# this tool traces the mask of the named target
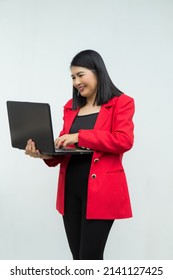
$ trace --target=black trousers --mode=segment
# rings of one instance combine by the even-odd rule
[[[87,192],[88,178],[91,159],[89,156],[85,155],[80,158],[80,156],[72,158],[68,165],[66,177],[65,204],[65,214],[63,218],[65,229],[69,245],[74,260],[102,260],[105,246],[110,230],[114,220],[92,220],[86,219],[86,210]]]

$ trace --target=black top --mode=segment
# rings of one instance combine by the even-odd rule
[[[77,116],[76,116],[70,130],[70,133],[79,133],[77,132],[81,129],[93,129],[98,115],[98,113],[92,113],[92,114]],[[92,154],[84,154],[82,155],[78,154],[76,155],[72,155],[70,160],[69,164],[74,164],[78,165],[80,162],[80,165],[83,161],[87,161],[91,162]]]
[[[93,129],[94,126],[98,115],[98,113],[92,113],[92,114],[77,116],[74,121],[71,127],[70,132],[71,133],[76,133],[81,129]]]

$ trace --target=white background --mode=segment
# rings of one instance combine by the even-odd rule
[[[61,217],[55,209],[58,168],[48,168],[42,161],[25,156],[23,151],[15,150],[11,146],[6,106],[6,100],[16,100],[46,102],[51,103],[52,115],[55,137],[59,132],[62,125],[62,107],[71,96],[72,92],[72,86],[69,67],[71,60],[77,52],[89,48],[98,51],[102,56],[105,62],[109,73],[116,86],[135,99],[136,107],[135,120],[135,144],[133,149],[124,156],[124,166],[126,171],[134,214],[133,219],[121,220],[115,222],[110,234],[105,251],[105,259],[173,259],[173,225],[172,221],[173,207],[173,156],[172,152],[173,134],[173,86],[172,82],[173,64],[173,0],[93,0],[82,1],[76,0],[71,1],[63,0],[0,0],[0,130],[1,134],[0,169],[0,259],[71,259]]]

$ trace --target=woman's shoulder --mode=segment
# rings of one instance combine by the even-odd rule
[[[69,99],[71,100],[68,100],[64,106],[65,109],[68,108],[72,109],[73,101],[73,99]]]
[[[121,100],[132,100],[134,99],[130,96],[124,93],[122,93],[119,97],[118,95],[118,99]]]
[[[122,93],[119,97],[119,101],[122,102],[126,102],[124,103],[128,102],[126,103],[130,102],[134,103],[134,101],[133,97],[130,96],[124,93]]]
[[[124,93],[121,94],[121,95],[113,97],[111,100],[109,100],[107,104],[106,105],[106,106],[115,105],[120,102],[121,103],[122,101],[122,103],[126,102],[124,103],[129,102],[133,102],[134,99],[130,96]]]

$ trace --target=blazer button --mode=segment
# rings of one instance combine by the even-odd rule
[[[95,179],[96,178],[96,174],[92,174],[91,177],[91,178]]]
[[[95,158],[94,160],[94,164],[95,163],[99,162],[99,158]]]

